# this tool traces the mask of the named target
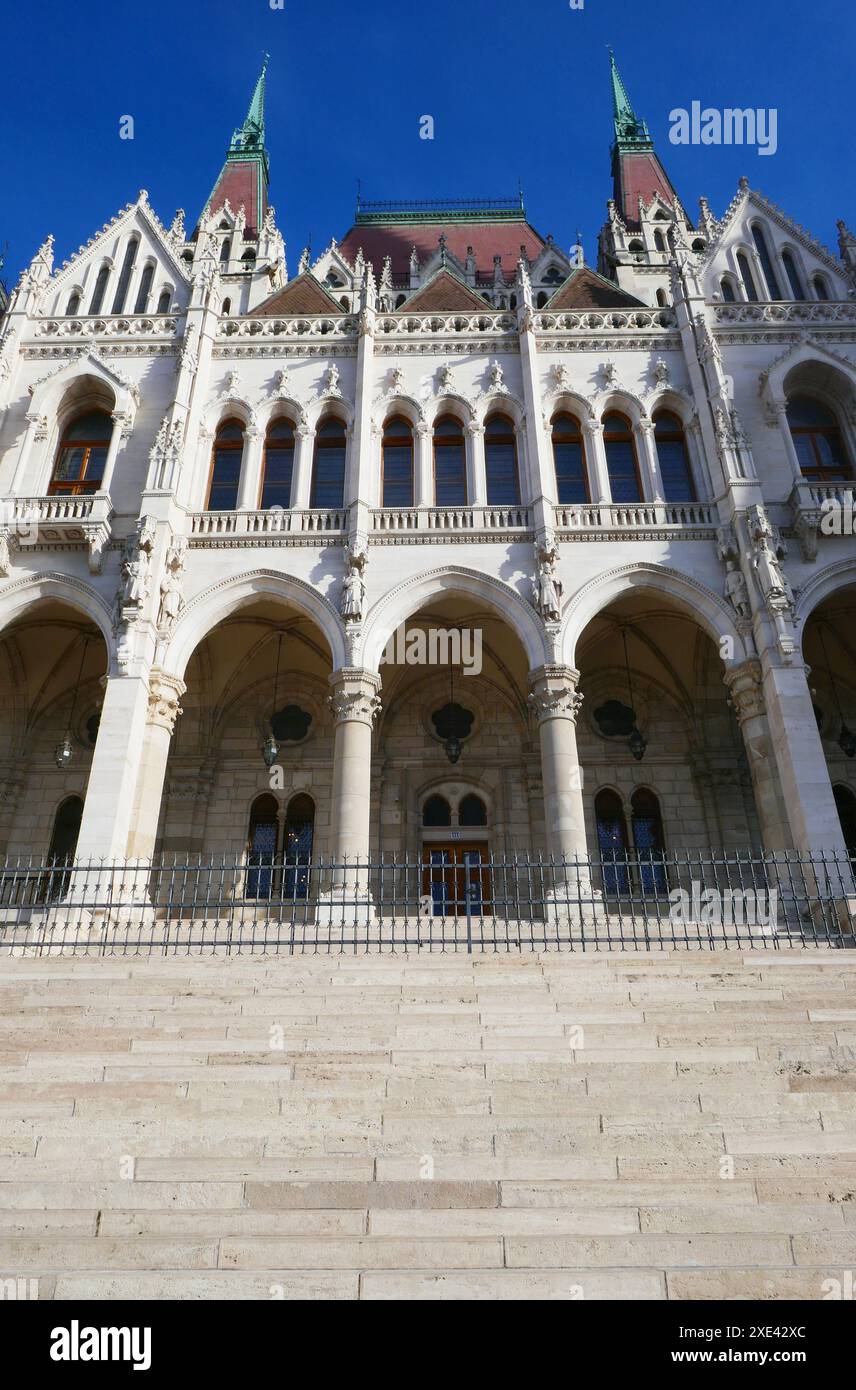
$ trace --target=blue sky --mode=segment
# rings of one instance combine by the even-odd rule
[[[523,185],[530,221],[567,248],[580,227],[590,263],[611,190],[609,153],[612,130],[607,44],[612,43],[637,113],[647,119],[663,161],[692,217],[703,192],[718,215],[730,201],[741,173],[827,244],[835,244],[837,217],[855,224],[851,106],[856,7],[841,0],[719,0],[709,7],[680,0],[587,0],[579,11],[566,0],[435,0],[418,5],[380,0],[285,0],[282,11],[266,0],[150,0],[132,5],[123,0],[42,1],[6,9],[0,246],[9,241],[5,276],[11,283],[48,232],[54,232],[59,260],[87,239],[143,186],[165,222],[182,205],[192,226],[210,191],[234,126],[243,120],[264,50],[270,51],[266,138],[271,157],[271,191],[293,270],[308,240],[316,253],[350,226],[358,178],[366,198],[498,197]],[[669,143],[669,111],[699,100],[703,105],[778,108],[779,148],[774,158],[736,147],[676,147]],[[434,116],[435,140],[419,139],[419,117]],[[134,116],[135,140],[119,140],[119,121]]]

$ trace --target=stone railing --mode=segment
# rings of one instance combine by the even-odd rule
[[[597,503],[556,506],[554,510],[555,524],[560,530],[588,532],[602,530],[610,531],[617,530],[630,532],[668,527],[678,531],[682,529],[715,528],[717,521],[715,509],[708,503],[645,503]]]
[[[517,321],[515,313],[495,312],[487,305],[484,313],[477,312],[462,314],[408,314],[404,312],[398,315],[380,314],[376,321],[376,334],[378,338],[393,337],[517,334]]]
[[[532,520],[529,508],[521,505],[509,506],[497,506],[442,508],[379,508],[372,511],[372,529],[374,533],[431,532],[486,532],[514,530],[526,531],[532,528]]]
[[[856,323],[856,301],[843,301],[793,301],[718,303],[712,306],[717,326],[770,324],[839,323]]]
[[[285,535],[319,535],[341,533],[347,529],[347,509],[296,509],[272,508],[267,510],[245,511],[208,511],[193,513],[190,518],[190,534],[192,538],[217,538],[224,537],[245,538]]]
[[[582,310],[554,313],[540,311],[536,313],[534,321],[536,330],[548,332],[577,332],[611,330],[637,332],[641,330],[659,332],[673,330],[676,326],[675,314],[671,308],[659,307],[655,309],[599,310]]]
[[[344,314],[340,316],[254,317],[230,318],[220,319],[217,330],[218,339],[236,339],[283,337],[324,338],[342,338],[354,336],[358,321],[351,315]]]
[[[178,317],[174,315],[118,315],[114,316],[95,316],[53,317],[37,320],[33,326],[34,335],[38,337],[70,337],[79,338],[92,336],[103,337],[172,337],[177,333]]]
[[[803,560],[811,563],[816,560],[820,534],[852,537],[856,532],[856,482],[813,482],[807,478],[795,482],[788,500],[791,512],[793,528],[799,542]]]
[[[112,507],[109,495],[103,492],[87,495],[66,495],[6,498],[0,506],[0,538],[5,546],[21,552],[29,546],[76,545],[87,547],[89,568],[92,573],[101,573],[104,550],[110,540]]]

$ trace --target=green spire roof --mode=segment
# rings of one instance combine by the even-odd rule
[[[653,143],[646,123],[636,116],[626,89],[616,64],[614,53],[610,50],[611,71],[613,94],[615,141],[617,147],[622,150],[653,148]]]
[[[266,72],[269,59],[269,55],[265,53],[261,73],[258,79],[246,118],[242,126],[235,130],[230,146],[230,153],[241,152],[264,151],[265,130],[264,125],[264,113]]]

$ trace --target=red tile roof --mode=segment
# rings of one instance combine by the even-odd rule
[[[414,294],[401,308],[402,314],[411,310],[426,311],[471,311],[475,309],[486,310],[486,302],[466,285],[445,269],[432,277],[427,284],[418,289]]]
[[[616,200],[623,218],[628,225],[639,226],[639,198],[649,205],[656,193],[670,205],[677,201],[677,195],[655,152],[638,151],[619,154],[619,177]]]
[[[548,311],[559,311],[568,309],[644,307],[643,302],[623,290],[588,267],[582,267],[574,271],[546,305]]]
[[[282,289],[251,311],[249,316],[304,315],[342,313],[344,309],[327,292],[310,273],[304,273],[291,281]]]
[[[366,224],[353,225],[339,246],[342,252],[352,264],[360,247],[379,277],[385,256],[390,255],[393,277],[400,279],[408,275],[411,250],[415,245],[422,265],[437,251],[440,235],[445,233],[447,248],[462,264],[466,261],[468,247],[472,245],[478,272],[492,278],[494,255],[502,256],[502,268],[507,279],[513,280],[522,244],[530,260],[537,258],[545,244],[537,232],[524,220],[494,221],[477,219],[472,221]]]
[[[208,205],[212,213],[220,212],[227,199],[234,214],[243,203],[246,214],[246,230],[252,236],[256,235],[265,215],[266,208],[258,206],[259,173],[257,164],[249,161],[245,163],[235,161],[224,165]]]

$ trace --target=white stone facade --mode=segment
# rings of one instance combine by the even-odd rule
[[[77,851],[81,857],[146,858],[157,852],[242,855],[254,798],[271,792],[283,817],[296,793],[312,796],[318,853],[418,855],[432,837],[422,823],[426,797],[444,794],[453,812],[469,791],[485,802],[488,824],[471,832],[495,851],[581,855],[597,850],[596,795],[612,788],[630,813],[635,788],[658,797],[667,846],[845,851],[832,782],[856,790],[854,767],[837,746],[856,682],[835,642],[830,667],[808,675],[802,637],[822,604],[835,604],[856,578],[853,534],[824,534],[823,501],[852,507],[854,484],[805,479],[786,416],[794,392],[818,398],[833,412],[852,471],[856,452],[856,248],[843,227],[839,260],[744,183],[720,222],[704,204],[697,233],[671,205],[645,207],[634,239],[612,205],[601,260],[639,307],[551,310],[550,299],[576,265],[552,244],[487,289],[440,244],[435,262],[414,267],[407,289],[333,244],[291,282],[271,210],[242,260],[242,210],[209,210],[192,238],[179,216],[167,230],[143,194],[58,269],[48,241],[22,276],[2,323],[0,350],[0,622],[5,653],[2,841],[9,854],[47,855],[57,810],[70,794],[84,801]],[[483,630],[487,653],[481,674],[380,664],[388,639],[406,621]],[[112,415],[112,436],[99,489],[79,495],[50,493],[58,449],[70,419],[97,406]],[[590,502],[560,503],[551,437],[553,416],[565,410],[583,426]],[[433,434],[441,416],[457,418],[466,438],[466,503],[440,507],[434,493]],[[381,459],[384,424],[395,415],[411,424],[414,455],[412,505],[383,506]],[[312,481],[318,427],[331,416],[345,423],[347,455],[341,506],[313,506]],[[266,431],[281,416],[294,425],[296,445],[289,507],[259,508]],[[514,423],[520,502],[489,501],[484,426],[497,411]],[[207,487],[217,426],[231,417],[244,427],[237,505],[210,511]],[[652,422],[664,408],[682,423],[695,501],[668,501]],[[631,422],[642,499],[614,503],[602,421],[612,411]],[[278,785],[260,758],[275,700],[311,715],[308,736],[283,748]],[[634,713],[648,744],[641,761],[597,725],[593,712],[611,698],[628,699],[628,666]],[[484,309],[408,310],[407,301],[439,272],[480,293]],[[254,315],[253,311],[301,277],[339,302],[339,312]],[[475,715],[460,761],[451,766],[429,716],[452,697]],[[741,250],[764,286],[753,227],[764,227],[782,296],[747,298],[737,257]],[[542,565],[553,566],[557,610],[532,598]],[[130,241],[138,248],[120,312],[110,312]],[[53,752],[71,720],[72,759],[59,769]],[[797,263],[803,298],[790,291],[783,253]],[[345,578],[356,571],[354,608],[342,617]],[[107,270],[98,313],[89,311],[100,271]],[[96,738],[85,722],[102,707]]]

